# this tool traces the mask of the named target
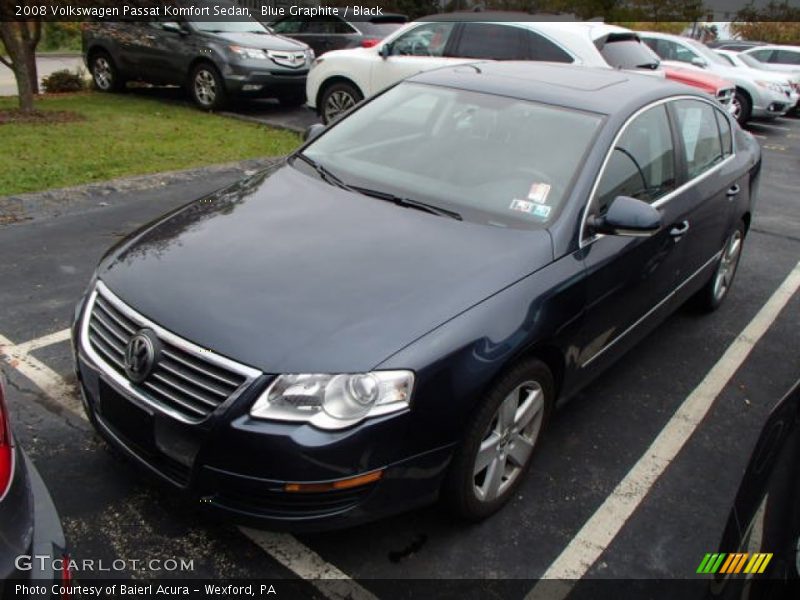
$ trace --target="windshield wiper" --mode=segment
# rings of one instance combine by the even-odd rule
[[[352,188],[346,184],[337,176],[320,163],[302,153],[299,152],[294,154],[294,158],[298,158],[312,167],[317,172],[321,179],[332,185],[336,186],[349,191],[354,191],[354,188]]]
[[[354,186],[351,189],[366,195],[391,202],[399,206],[421,210],[435,215],[447,217],[461,221],[463,218],[459,213],[433,205],[409,198],[400,197],[390,193]]]
[[[270,33],[269,32],[262,30],[249,30],[245,32],[248,33],[265,35],[267,35]]]

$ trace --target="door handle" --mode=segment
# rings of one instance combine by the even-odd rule
[[[689,221],[684,221],[675,225],[670,229],[669,234],[674,238],[680,238],[689,230],[690,226]]]
[[[739,194],[741,188],[738,184],[734,184],[731,188],[728,189],[726,193],[727,197],[731,198],[734,197]]]

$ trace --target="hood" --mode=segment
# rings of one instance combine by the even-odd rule
[[[211,35],[224,40],[232,44],[237,45],[251,47],[266,50],[285,51],[294,52],[305,51],[308,47],[305,43],[278,35],[270,34],[245,33],[215,33]]]
[[[117,295],[146,317],[192,342],[266,372],[355,372],[369,370],[432,329],[552,261],[552,247],[549,232],[504,229],[441,217],[336,188],[284,164],[189,205],[136,234],[103,260],[97,275]]]

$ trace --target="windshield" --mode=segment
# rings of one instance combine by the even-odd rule
[[[259,22],[251,19],[242,21],[224,21],[220,22],[198,21],[192,21],[192,24],[197,30],[212,33],[258,33],[269,34],[269,31]],[[237,17],[243,19],[246,17]]]
[[[656,68],[660,62],[659,57],[648,47],[637,39],[629,37],[609,37],[599,49],[604,59],[611,67],[619,69]],[[598,40],[598,45],[602,42]]]
[[[343,184],[427,204],[454,212],[466,220],[506,227],[534,228],[543,226],[554,218],[568,194],[572,182],[601,122],[601,116],[506,97],[406,82],[390,90],[331,128],[306,148],[304,154],[336,176]],[[295,167],[308,171],[309,166],[294,160]]]
[[[703,56],[709,62],[730,67],[730,63],[724,59],[715,52],[697,40],[686,38],[684,41],[691,45],[693,49]]]

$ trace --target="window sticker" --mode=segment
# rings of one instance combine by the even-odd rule
[[[528,199],[539,204],[544,204],[552,187],[549,184],[536,182],[531,185],[528,195]]]
[[[543,205],[539,204],[540,205],[536,205],[533,211],[534,216],[539,217],[543,219],[547,219],[551,213],[552,207],[547,205]]]
[[[534,210],[535,204],[530,201],[517,199],[513,199],[509,209],[527,213],[532,213]]]

